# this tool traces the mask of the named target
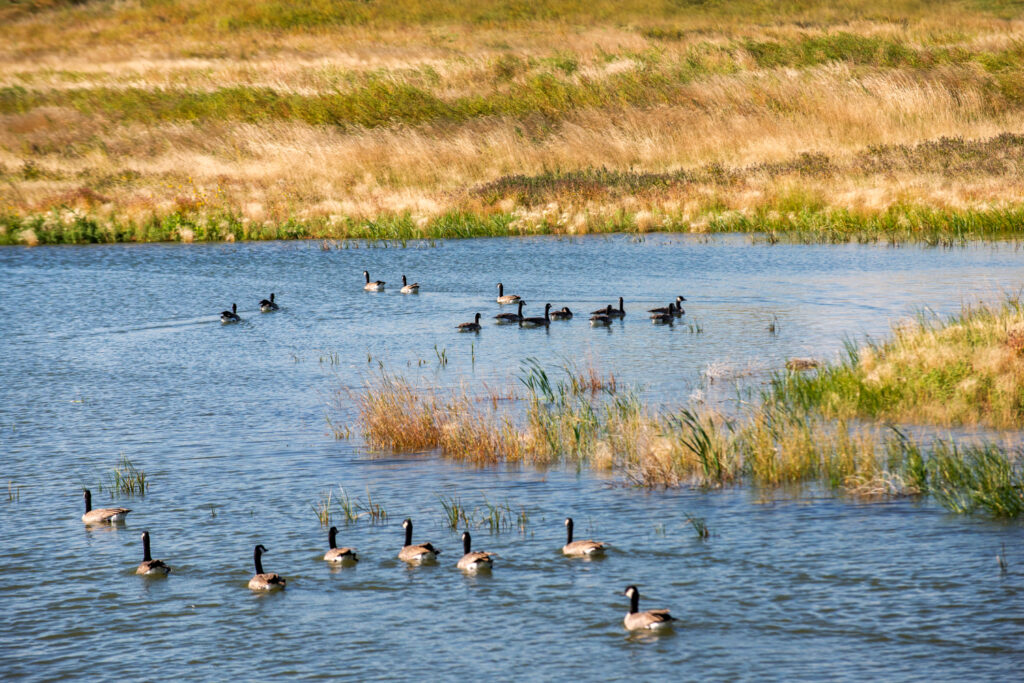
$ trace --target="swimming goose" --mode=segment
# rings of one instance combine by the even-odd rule
[[[567,320],[572,318],[573,314],[571,310],[566,306],[559,310],[553,311],[550,315],[551,318],[555,320]]]
[[[672,622],[677,620],[672,617],[667,609],[650,610],[642,612],[638,612],[639,593],[636,587],[631,585],[625,589],[624,594],[630,598],[630,608],[624,619],[624,624],[627,629],[632,630],[648,629],[653,630],[671,628]]]
[[[260,311],[263,313],[267,313],[279,310],[278,306],[275,302],[275,294],[271,292],[269,299],[264,299],[259,302]]]
[[[352,564],[358,562],[358,558],[355,549],[348,547],[338,548],[336,542],[337,528],[332,526],[329,531],[329,549],[323,557],[324,561],[341,564]]]
[[[236,323],[241,321],[241,319],[237,314],[237,305],[233,302],[231,311],[226,311],[226,310],[221,313],[221,322],[224,324]]]
[[[660,307],[652,309],[648,309],[648,313],[671,313],[674,311],[681,311],[680,304],[686,299],[681,296],[676,296],[674,309],[671,303],[669,307]],[[675,313],[676,316],[681,315],[681,313]]]
[[[82,517],[82,521],[87,524],[96,524],[107,523],[111,524],[124,522],[126,515],[132,510],[120,507],[116,508],[100,508],[93,510],[91,506],[91,493],[89,489],[84,489],[85,513]]]
[[[624,302],[623,297],[619,297],[619,308],[616,309],[609,305],[606,309],[600,309],[592,312],[593,315],[607,315],[611,318],[621,318],[625,317]]]
[[[170,569],[163,561],[151,559],[150,538],[148,531],[144,531],[141,536],[143,543],[144,557],[137,569],[136,574],[143,575],[162,575],[166,576],[169,573]]]
[[[499,294],[496,300],[500,305],[516,303],[520,300],[520,296],[512,294],[508,295],[504,295],[503,290],[503,283],[498,283]]]
[[[403,521],[402,526],[405,530],[405,543],[398,555],[399,559],[411,563],[420,563],[436,560],[437,555],[441,554],[440,550],[434,548],[429,542],[416,545],[412,545],[412,523],[410,518]]]
[[[366,283],[364,286],[364,290],[369,291],[383,291],[385,287],[385,281],[375,281],[371,282],[369,278],[369,272],[364,270],[363,272],[365,279]]]
[[[468,531],[462,533],[464,554],[457,564],[458,569],[474,572],[481,570],[488,570],[492,568],[494,554],[487,552],[471,552],[471,537]]]
[[[547,303],[545,307],[545,313],[543,317],[528,317],[524,318],[519,321],[521,326],[535,327],[544,326],[548,326],[550,322],[549,312],[552,306],[552,303]]]
[[[461,332],[475,332],[481,329],[479,322],[481,315],[478,311],[473,322],[465,322],[458,325],[456,329]]]
[[[591,315],[590,320],[591,325],[596,326],[605,326],[610,325],[612,317],[611,316],[612,306],[608,305],[605,309],[595,314]]]
[[[263,545],[256,545],[254,551],[254,562],[256,574],[249,581],[248,586],[251,590],[260,591],[269,591],[285,588],[286,580],[275,573],[264,573],[261,560],[261,554],[268,551]]]
[[[521,300],[518,303],[518,313],[504,313],[494,316],[499,324],[522,322],[523,318],[522,312],[525,302]]]
[[[675,318],[675,303],[673,302],[668,306],[669,312],[661,313],[654,313],[649,316],[654,324],[672,324]]]
[[[400,293],[407,294],[418,294],[419,288],[420,287],[419,283],[408,284],[406,276],[403,273],[402,278],[403,287],[400,289]]]
[[[562,549],[563,554],[574,556],[586,556],[603,555],[607,545],[606,543],[589,540],[573,541],[573,530],[574,524],[572,518],[566,518],[565,523],[567,531],[567,540]]]

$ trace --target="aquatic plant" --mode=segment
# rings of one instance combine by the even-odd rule
[[[332,492],[329,490],[321,494],[318,500],[310,504],[311,509],[313,510],[322,528],[330,526],[332,515]]]
[[[946,425],[981,425],[1011,429],[1024,423],[1024,357],[1019,340],[1024,339],[1024,309],[1018,296],[1009,296],[1000,304],[966,306],[962,312],[944,320],[922,312],[913,323],[896,326],[890,338],[882,342],[868,341],[860,346],[848,341],[842,361],[819,368],[815,373],[778,372],[772,379],[771,398],[801,412],[816,411],[827,417],[864,417],[893,421],[912,421]]]
[[[139,496],[144,496],[149,488],[149,481],[145,472],[134,465],[123,453],[120,462],[107,475],[107,488],[112,495]]]

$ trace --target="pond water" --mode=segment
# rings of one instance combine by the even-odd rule
[[[553,370],[569,361],[610,371],[660,405],[727,400],[737,376],[754,386],[791,356],[836,357],[845,338],[877,337],[921,309],[954,314],[965,301],[994,300],[1024,285],[1024,255],[1004,244],[946,250],[868,246],[751,246],[746,238],[655,236],[639,241],[619,237],[491,239],[326,250],[313,242],[0,249],[0,478],[11,494],[0,498],[0,670],[5,678],[164,678],[370,677],[448,679],[476,674],[544,680],[568,674],[578,678],[1008,680],[1024,667],[1024,526],[950,514],[925,502],[865,503],[803,496],[780,500],[750,490],[646,492],[585,472],[466,468],[425,454],[400,457],[367,452],[357,437],[335,441],[325,420],[354,425],[352,398],[383,366],[428,386],[513,384],[528,357]],[[465,577],[453,567],[461,552],[458,533],[444,526],[439,496],[455,494],[482,512],[485,500],[528,513],[525,531],[474,528],[474,546],[500,555],[491,576]],[[321,560],[327,537],[311,508],[323,492],[339,488],[384,504],[388,523],[345,525],[336,510],[340,542],[357,547],[362,560],[355,568],[332,570]],[[527,313],[539,316],[546,301],[575,310],[575,319],[536,331],[493,326],[497,281],[528,301]],[[643,608],[669,607],[680,622],[669,635],[637,639],[621,629],[628,584],[640,586]],[[152,488],[144,498],[114,500],[98,487],[123,454],[147,472]],[[410,568],[397,561],[404,517],[415,519],[415,537],[443,548],[439,566]],[[96,505],[122,504],[133,509],[123,528],[87,529],[81,522],[83,485],[93,488]],[[614,544],[603,561],[573,561],[560,556],[566,514],[576,518],[577,535]],[[255,543],[266,545],[265,567],[289,580],[285,593],[255,596],[246,587]],[[145,580],[132,573],[141,558],[139,533],[150,530],[155,555],[174,567],[168,579]],[[662,328],[651,325],[643,310],[686,295],[684,323]],[[625,296],[627,316],[607,329],[590,329],[585,313]],[[452,328],[480,311],[485,319],[480,334],[459,334]],[[389,283],[383,293],[362,292],[362,270]],[[242,324],[221,326],[218,313],[238,301]],[[423,285],[418,297],[398,294],[402,272]],[[713,535],[698,541],[686,517],[704,517]],[[282,310],[261,316],[256,302],[274,291]],[[1008,573],[996,565],[999,552],[1009,559]]]

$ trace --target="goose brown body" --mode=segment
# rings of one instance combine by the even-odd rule
[[[526,304],[521,299],[518,303],[518,309],[517,313],[501,313],[493,317],[501,324],[504,323],[515,323],[523,321],[523,306]]]
[[[573,530],[574,524],[572,518],[566,518],[565,523],[567,531],[567,539],[565,544],[562,549],[563,554],[574,556],[588,556],[603,555],[608,544],[591,540],[585,540],[573,541]]]
[[[84,489],[83,493],[85,504],[85,512],[82,517],[82,521],[87,524],[107,524],[124,523],[126,515],[132,510],[123,507],[111,508],[102,508],[92,509],[91,504],[91,493],[88,489]]]
[[[441,554],[441,551],[435,548],[429,542],[418,544],[412,544],[412,524],[411,519],[406,519],[402,524],[405,531],[405,542],[398,555],[400,560],[411,563],[419,563],[436,560],[437,556]]]
[[[403,285],[399,293],[408,294],[418,294],[420,286],[419,283],[415,283],[409,284],[407,281],[406,275],[402,274],[402,281]]]
[[[592,326],[605,326],[611,323],[612,315],[611,317],[612,306],[608,305],[604,310],[590,316],[590,322]]]
[[[667,609],[659,609],[640,612],[638,608],[639,602],[639,592],[635,586],[628,586],[623,594],[630,598],[630,608],[624,619],[624,626],[630,630],[637,630],[646,629],[653,630],[669,628],[676,619],[672,617]]]
[[[545,307],[545,312],[543,317],[529,317],[523,318],[519,321],[520,325],[530,327],[547,327],[550,323],[550,317],[549,315],[552,304],[548,302]]]
[[[150,537],[148,531],[144,531],[141,536],[143,543],[144,556],[143,560],[137,567],[136,574],[141,575],[149,575],[166,576],[171,569],[161,560],[151,558],[150,543]]]
[[[326,561],[338,564],[353,564],[359,561],[355,548],[345,547],[338,548],[336,542],[337,528],[332,526],[329,531],[329,549],[322,558]]]
[[[458,325],[456,329],[461,332],[475,332],[481,329],[479,322],[481,315],[478,311],[473,322],[465,322]]]
[[[370,281],[370,277],[368,271],[363,271],[364,276],[365,280],[364,290],[369,291],[383,291],[386,283],[383,281]]]
[[[471,538],[469,532],[464,532],[462,535],[464,550],[464,554],[457,563],[457,568],[466,571],[477,571],[493,568],[493,553],[479,551],[475,552],[471,551]]]
[[[284,589],[286,584],[286,580],[276,573],[267,573],[263,571],[261,559],[262,553],[266,552],[266,548],[261,545],[257,545],[254,550],[254,562],[256,574],[252,577],[248,583],[248,588],[255,591],[270,591]]]
[[[554,320],[568,320],[572,318],[573,314],[571,310],[566,306],[559,310],[553,311],[550,313],[550,317]]]
[[[503,284],[498,282],[498,287],[499,293],[497,299],[496,298],[497,303],[504,305],[517,303],[521,300],[519,296],[513,294],[505,295],[503,289]]]

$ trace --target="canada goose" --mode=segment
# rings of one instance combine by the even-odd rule
[[[624,619],[624,624],[627,629],[632,630],[648,629],[653,630],[671,628],[672,624],[676,619],[670,615],[669,610],[665,609],[651,610],[642,612],[638,612],[639,596],[638,588],[631,585],[625,589],[624,594],[630,598],[630,608]]]
[[[565,523],[567,531],[567,540],[562,549],[563,554],[574,556],[586,556],[603,555],[607,545],[606,543],[589,540],[573,541],[573,530],[574,524],[572,518],[566,518]]]
[[[457,563],[457,568],[463,570],[475,572],[481,570],[488,570],[492,568],[493,564],[492,558],[495,554],[487,552],[471,552],[471,537],[468,531],[462,533],[464,554]]]
[[[248,586],[251,590],[262,591],[269,591],[285,588],[286,580],[275,573],[264,573],[261,560],[261,554],[268,551],[263,545],[256,545],[254,551],[254,562],[256,574],[249,581]]]
[[[167,575],[171,569],[162,561],[152,559],[150,547],[150,537],[148,531],[144,531],[141,535],[143,543],[144,558],[136,570],[136,574],[143,575]]]
[[[573,314],[571,310],[566,306],[559,310],[551,312],[550,317],[555,320],[568,320],[572,318]]]
[[[429,542],[416,545],[412,545],[412,531],[413,527],[411,519],[407,519],[403,521],[402,526],[405,530],[405,543],[398,555],[399,559],[411,563],[419,563],[436,560],[436,557],[441,554],[440,550],[434,548]]]
[[[271,292],[269,299],[264,299],[259,302],[260,311],[263,313],[267,313],[279,310],[278,306],[275,302],[275,294]]]
[[[675,316],[675,303],[673,302],[668,306],[669,312],[661,313],[654,313],[649,316],[654,324],[667,324],[671,325],[673,323]]]
[[[621,318],[625,317],[624,305],[624,301],[623,297],[619,297],[619,308],[617,309],[609,305],[606,309],[600,309],[592,312],[592,315],[606,315],[611,318]]]
[[[420,286],[419,283],[408,284],[407,281],[406,275],[402,274],[402,281],[403,285],[399,293],[408,294],[418,294]]]
[[[96,524],[107,523],[112,524],[124,522],[126,515],[132,510],[120,507],[116,508],[100,508],[93,510],[91,506],[91,493],[89,489],[84,489],[85,512],[82,517],[82,521],[87,524]]]
[[[520,320],[519,322],[521,326],[535,327],[546,326],[550,325],[550,318],[549,313],[552,306],[552,303],[547,303],[545,307],[545,312],[543,317],[527,317]]]
[[[370,277],[368,271],[363,271],[366,283],[364,286],[364,290],[369,291],[383,291],[386,283],[383,281],[375,281],[371,282],[369,278]]]
[[[481,328],[479,322],[481,315],[478,311],[473,322],[465,322],[458,325],[456,329],[461,332],[478,332]]]
[[[241,318],[237,314],[237,305],[233,302],[231,311],[223,311],[220,316],[222,324],[227,324],[240,322]]]
[[[326,561],[341,564],[352,564],[358,562],[358,557],[354,548],[346,547],[338,548],[336,544],[337,528],[332,526],[329,531],[329,549],[322,558]]]
[[[591,325],[596,326],[606,326],[610,325],[612,317],[611,316],[612,306],[608,305],[605,309],[595,314],[591,315],[590,320]]]
[[[683,296],[677,296],[675,302],[674,309],[672,304],[667,307],[660,307],[652,309],[648,309],[648,313],[671,313],[674,311],[681,311],[680,303],[685,300]],[[681,313],[674,313],[678,316]]]
[[[500,324],[522,322],[523,318],[522,312],[525,302],[521,300],[518,303],[518,313],[502,313],[495,316],[494,317],[498,322]]]
[[[496,300],[500,305],[516,303],[520,300],[520,296],[512,294],[508,295],[504,295],[503,290],[503,283],[498,283],[499,294]]]

